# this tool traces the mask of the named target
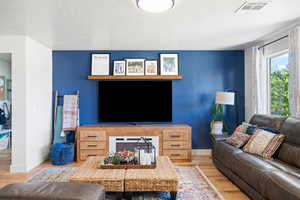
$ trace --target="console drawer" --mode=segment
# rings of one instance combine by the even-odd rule
[[[105,151],[103,150],[80,150],[80,159],[81,161],[85,160],[89,157],[94,156],[103,156],[105,155]]]
[[[188,149],[188,142],[186,141],[164,141],[163,144],[163,149]]]
[[[105,144],[106,146],[105,142],[97,141],[93,142],[80,142],[80,149],[102,149],[104,150],[105,148]]]
[[[185,142],[188,138],[188,135],[186,131],[169,130],[165,130],[164,132],[163,130],[163,134],[164,140],[185,140]]]
[[[105,141],[106,139],[106,135],[105,131],[97,131],[87,130],[84,130],[80,131],[80,140],[95,141]]]
[[[190,150],[164,150],[163,152],[164,156],[168,156],[170,159],[175,160],[185,160],[190,158],[189,153],[190,155]]]

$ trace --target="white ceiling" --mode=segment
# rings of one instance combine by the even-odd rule
[[[300,17],[300,0],[273,0],[264,10],[237,14],[233,13],[245,0],[176,0],[176,8],[161,14],[154,14],[146,13],[136,7],[135,0],[0,0],[0,35],[15,34],[25,34],[56,50],[108,49],[121,50],[161,50],[165,49],[188,50],[240,49],[247,43],[257,40],[294,22]]]

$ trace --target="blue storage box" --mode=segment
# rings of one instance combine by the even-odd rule
[[[57,143],[53,145],[51,151],[51,160],[53,165],[65,165],[74,162],[74,144],[67,144]]]

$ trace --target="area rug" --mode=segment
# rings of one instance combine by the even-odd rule
[[[177,200],[224,200],[220,194],[203,173],[200,168],[196,166],[188,167],[181,167],[177,166],[176,169],[180,178],[179,179],[179,191],[177,196]],[[69,177],[74,173],[77,168],[44,168],[31,177],[25,182],[69,182]],[[168,192],[148,192],[146,193],[139,193],[133,194],[132,200],[167,200],[171,198]],[[107,200],[113,200],[114,198],[113,193],[107,193]]]

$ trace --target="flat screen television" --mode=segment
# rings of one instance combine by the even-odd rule
[[[99,84],[99,122],[130,122],[132,123],[137,122],[172,122],[172,81],[101,81]]]

